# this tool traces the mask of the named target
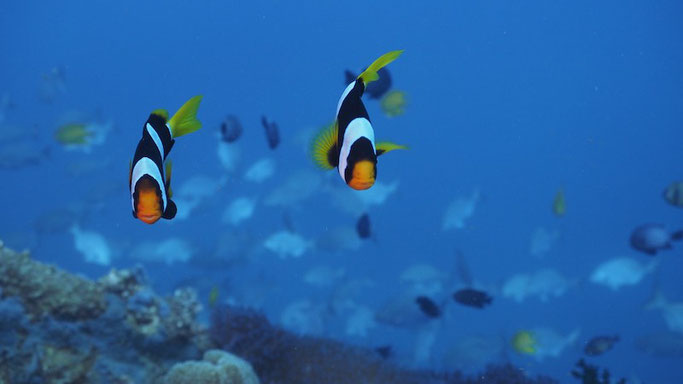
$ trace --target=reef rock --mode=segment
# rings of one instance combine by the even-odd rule
[[[196,321],[201,309],[195,292],[190,289],[178,289],[169,297],[160,297],[147,286],[143,271],[139,268],[132,270],[114,270],[96,282],[70,274],[55,267],[32,260],[27,252],[18,253],[4,247],[0,241],[0,383],[155,383],[160,381],[173,364],[198,357],[211,347],[204,327]]]
[[[210,350],[204,353],[203,361],[191,361],[175,364],[164,378],[163,383],[168,384],[182,384],[186,383],[203,384],[259,384],[259,381],[250,364],[244,360],[227,352],[220,350]]]
[[[28,313],[35,318],[45,315],[52,315],[57,318],[67,320],[96,318],[106,310],[106,304],[103,289],[96,283],[73,275],[52,266],[32,261],[28,252],[17,253],[5,248],[0,240],[0,287],[2,287],[2,297],[15,296],[19,298]]]

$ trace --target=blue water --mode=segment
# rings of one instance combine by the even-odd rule
[[[238,3],[211,0],[203,2],[3,2],[0,6],[0,90],[13,100],[4,123],[37,129],[36,149],[48,145],[51,151],[39,164],[0,169],[0,237],[12,248],[31,248],[34,257],[94,278],[114,267],[127,268],[141,261],[129,256],[138,243],[181,236],[195,248],[195,259],[181,264],[148,263],[146,267],[155,290],[166,292],[181,284],[195,285],[204,299],[213,285],[238,301],[252,297],[275,323],[288,303],[301,299],[323,306],[330,294],[302,283],[304,273],[314,265],[346,267],[348,277],[375,281],[357,301],[371,308],[399,291],[398,274],[419,262],[452,271],[455,249],[462,251],[477,282],[495,287],[514,274],[552,267],[576,282],[563,296],[543,302],[533,298],[520,303],[498,296],[491,307],[479,312],[449,304],[428,368],[444,369],[439,354],[468,334],[512,335],[516,330],[544,326],[565,334],[579,327],[580,339],[557,357],[537,360],[508,351],[508,359],[534,373],[544,373],[570,383],[569,370],[581,355],[583,343],[594,335],[619,333],[623,338],[612,351],[591,361],[609,368],[615,376],[637,377],[649,384],[682,382],[681,358],[652,358],[636,350],[632,341],[641,334],[667,329],[660,313],[641,309],[656,283],[670,300],[682,300],[683,243],[657,256],[661,260],[659,273],[615,292],[586,281],[597,264],[617,256],[631,256],[644,263],[651,259],[629,248],[628,238],[633,228],[645,222],[660,222],[672,229],[683,226],[682,211],[665,203],[660,194],[670,182],[682,179],[683,75],[683,4],[675,1],[646,2],[622,1],[451,2],[435,5],[406,2],[303,2],[261,1]],[[405,116],[386,118],[375,100],[366,102],[378,138],[409,144],[410,149],[381,156],[378,166],[379,182],[399,181],[398,192],[369,210],[377,240],[364,243],[358,250],[327,253],[314,250],[295,260],[281,260],[260,245],[268,235],[283,228],[283,210],[301,236],[314,239],[340,226],[354,226],[356,217],[333,208],[330,195],[322,191],[285,210],[258,204],[254,216],[236,228],[221,223],[222,210],[237,196],[263,197],[300,169],[317,172],[299,138],[332,120],[346,69],[358,71],[384,52],[404,48],[404,54],[390,66],[395,88],[405,91],[410,100]],[[159,107],[174,111],[196,93],[204,96],[199,114],[203,129],[178,140],[171,154],[176,188],[194,174],[228,181],[185,220],[146,225],[131,217],[126,170],[149,112]],[[85,263],[68,230],[46,233],[35,230],[38,215],[74,203],[84,207],[77,223],[84,229],[103,234],[116,252],[110,267]],[[61,115],[74,109],[116,123],[106,142],[89,153],[65,150],[53,137]],[[365,346],[395,344],[399,361],[409,362],[415,329],[394,329],[380,324],[365,338],[345,336],[342,319],[332,317],[323,335]],[[218,125],[229,112],[238,115],[246,131],[238,143],[243,159],[236,172],[226,173],[216,155]],[[235,264],[206,262],[226,232],[247,233],[255,253],[249,260]],[[464,230],[441,231],[441,221],[447,206],[456,196],[467,196],[478,187],[483,197]],[[529,241],[537,226],[560,231],[560,238],[544,259],[529,255]],[[276,176],[262,184],[247,183],[240,178],[249,165],[266,155],[276,160]],[[64,68],[65,90],[47,104],[37,96],[51,68]],[[259,119],[263,113],[279,124],[283,144],[274,151],[268,149]],[[550,207],[556,191],[563,186],[568,205],[566,217],[555,218]],[[107,165],[75,177],[65,171],[71,163],[100,161]],[[323,181],[351,194],[332,171]]]

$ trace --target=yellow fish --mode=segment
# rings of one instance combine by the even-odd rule
[[[55,134],[55,139],[62,144],[67,145],[84,145],[88,144],[89,140],[92,136],[93,132],[89,130],[85,124],[77,123],[73,123],[71,124],[66,124],[59,127]]]
[[[214,307],[219,297],[219,290],[218,286],[214,285],[209,293],[208,303],[210,307]]]
[[[515,351],[521,354],[525,354],[530,355],[535,354],[536,350],[536,346],[537,342],[532,332],[525,330],[520,330],[513,336],[512,341],[512,345]]]
[[[562,188],[560,188],[557,192],[554,199],[552,207],[553,211],[554,214],[559,217],[563,216],[566,212],[566,205],[564,193]]]
[[[380,102],[380,106],[384,113],[389,117],[395,117],[404,114],[408,101],[407,100],[407,96],[405,92],[398,90],[393,90],[386,93],[382,98]]]

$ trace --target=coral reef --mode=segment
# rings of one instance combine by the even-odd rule
[[[421,384],[551,384],[557,382],[549,378],[529,378],[520,370],[509,365],[488,367],[486,371],[475,377],[467,378],[458,373],[446,374],[402,369],[381,358],[373,351],[346,345],[335,341],[308,336],[298,336],[274,326],[260,313],[246,309],[216,306],[212,313],[211,338],[215,344],[240,356],[251,363],[262,383],[271,384],[280,384],[291,383],[304,384],[325,383],[329,384],[364,383]]]
[[[195,320],[201,308],[193,291],[187,289],[177,290],[170,298],[159,297],[147,287],[144,274],[140,268],[129,271],[114,270],[96,282],[75,276],[52,266],[31,260],[28,253],[17,253],[0,245],[0,383],[108,383],[159,382],[172,365],[181,361],[195,359],[210,347],[205,329]]]
[[[578,379],[580,379],[582,384],[612,384],[609,371],[607,369],[603,369],[601,374],[599,367],[586,363],[584,359],[580,359],[576,364],[577,369],[571,371],[572,376]],[[622,378],[613,384],[626,384],[626,379]]]
[[[218,305],[213,306],[211,326],[207,327],[196,320],[202,308],[193,289],[178,289],[168,297],[161,297],[148,287],[144,271],[139,266],[129,270],[112,270],[97,281],[88,280],[31,259],[28,253],[18,253],[3,247],[0,241],[0,383],[46,383],[51,384],[84,383],[119,384],[136,383],[169,384],[182,383],[285,384],[289,383],[306,384],[384,383],[405,384],[548,384],[557,382],[546,378],[530,378],[522,371],[510,365],[489,367],[478,376],[466,377],[459,373],[440,373],[403,369],[373,351],[322,338],[296,335],[274,326],[261,314],[255,311]]]
[[[33,317],[39,317],[45,315],[52,315],[57,318],[67,320],[95,318],[103,313],[106,305],[102,288],[98,285],[90,281],[73,275],[48,265],[30,262],[30,255],[26,252],[18,253],[7,250],[0,240],[0,285],[2,289],[3,297],[14,296],[19,298],[29,314]]]

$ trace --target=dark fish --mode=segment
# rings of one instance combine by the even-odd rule
[[[459,303],[468,306],[478,308],[483,308],[487,305],[490,305],[493,299],[485,292],[473,289],[467,288],[456,291],[453,295],[454,300]]]
[[[369,98],[374,99],[379,99],[387,92],[391,89],[392,85],[392,81],[391,76],[387,68],[382,68],[377,71],[377,73],[379,76],[379,80],[371,83],[366,87],[365,92]],[[345,72],[345,84],[349,84],[356,80],[357,76],[347,69]]]
[[[266,116],[262,116],[261,122],[265,130],[267,141],[270,149],[275,149],[279,145],[280,141],[280,137],[279,133],[278,126],[275,122],[268,122]]]
[[[672,183],[664,190],[662,195],[666,201],[670,204],[678,207],[683,208],[683,181],[677,181]]]
[[[375,348],[374,350],[378,355],[384,359],[387,359],[391,357],[393,353],[392,347],[389,345],[383,345],[385,346],[380,346]]]
[[[419,296],[416,298],[416,302],[419,306],[421,311],[427,316],[431,318],[437,318],[441,316],[441,311],[439,307],[429,297],[423,296]]]
[[[235,141],[241,137],[243,130],[242,126],[240,122],[236,116],[232,115],[228,115],[225,119],[221,124],[220,128],[221,138],[222,141],[230,143]]]
[[[369,238],[371,235],[371,226],[369,216],[366,212],[358,220],[356,224],[356,229],[358,234],[360,238],[365,239]]]
[[[610,350],[611,350],[615,343],[619,341],[620,339],[618,335],[612,336],[599,336],[595,337],[588,341],[584,349],[585,354],[591,356],[596,356],[601,355]]]
[[[630,239],[631,246],[635,249],[650,255],[655,255],[659,250],[670,249],[672,248],[671,243],[672,240],[679,240],[683,239],[683,230],[671,233],[662,225],[649,223],[637,227],[632,233]]]

